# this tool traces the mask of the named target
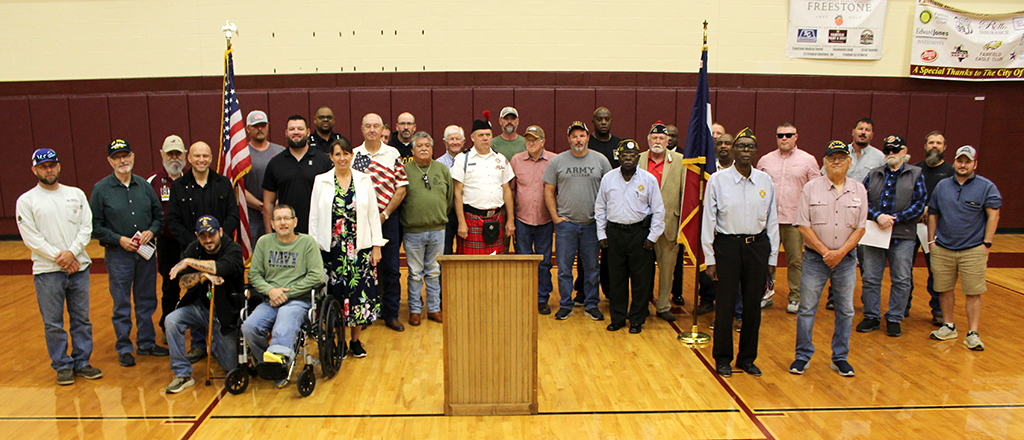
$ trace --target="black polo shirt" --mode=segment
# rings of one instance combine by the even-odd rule
[[[309,147],[302,159],[297,161],[291,151],[287,149],[277,155],[268,163],[263,182],[263,190],[276,192],[278,204],[288,204],[295,209],[298,222],[295,231],[308,234],[308,228],[311,193],[315,177],[332,169],[334,165],[328,155],[315,148]]]
[[[619,161],[617,160],[615,152],[621,140],[621,139],[616,136],[612,135],[608,141],[601,141],[592,135],[588,144],[588,148],[592,150],[597,151],[604,155],[610,163],[613,169],[619,167]]]
[[[332,131],[332,132],[327,139],[321,138],[315,130],[310,135],[308,141],[308,145],[312,148],[319,150],[329,156],[330,155],[329,146],[334,140],[341,139],[348,141],[345,137],[338,133]]]

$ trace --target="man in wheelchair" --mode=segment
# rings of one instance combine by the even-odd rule
[[[264,300],[252,312],[242,325],[242,332],[246,343],[255,360],[279,365],[285,370],[294,361],[296,340],[311,304],[311,290],[318,284],[323,282],[324,274],[323,262],[318,245],[311,236],[293,231],[298,222],[294,209],[287,205],[282,204],[275,207],[272,214],[272,227],[276,233],[263,235],[256,244],[250,264],[249,281],[255,291]],[[287,378],[275,381],[279,388],[287,385]],[[269,344],[268,335],[273,344]]]
[[[164,391],[169,394],[178,393],[194,384],[191,374],[193,366],[186,356],[184,331],[188,329],[192,332],[202,332],[204,340],[208,330],[210,315],[210,291],[214,291],[214,314],[212,328],[212,350],[221,366],[228,372],[237,367],[237,333],[241,301],[238,300],[243,289],[244,277],[243,251],[240,245],[224,235],[217,218],[207,215],[197,219],[195,229],[198,240],[191,243],[182,254],[183,259],[170,270],[170,279],[179,279],[179,286],[186,291],[174,310],[165,320],[166,335],[170,351],[170,367],[175,377]]]

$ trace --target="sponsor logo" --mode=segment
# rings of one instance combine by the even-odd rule
[[[983,50],[995,50],[999,48],[1002,44],[1002,41],[995,40],[989,42],[983,46]]]
[[[963,35],[969,35],[973,33],[972,25],[972,21],[970,18],[962,17],[954,17],[955,25],[957,32]]]
[[[847,41],[847,30],[839,30],[833,29],[829,31],[828,38],[828,42],[832,44],[845,44]]]
[[[870,45],[874,43],[874,35],[872,31],[868,30],[863,30],[860,36],[860,44],[865,45]]]
[[[934,62],[937,58],[939,54],[935,51],[930,49],[921,53],[920,56],[921,60],[928,63]]]
[[[1011,20],[1014,30],[1024,30],[1024,17],[1015,17],[1011,19]]]
[[[963,45],[957,45],[951,53],[951,57],[956,58],[961,62],[968,57],[969,52],[963,48]]]
[[[927,24],[931,22],[933,17],[932,12],[928,10],[923,10],[919,16],[919,19],[922,24]]]
[[[797,41],[800,43],[817,43],[817,29],[798,29],[797,36]]]

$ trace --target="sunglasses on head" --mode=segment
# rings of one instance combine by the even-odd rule
[[[777,133],[777,138],[781,139],[784,138],[791,138],[797,134],[795,133]]]

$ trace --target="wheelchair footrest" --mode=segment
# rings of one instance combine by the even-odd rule
[[[288,378],[289,369],[287,364],[261,362],[256,366],[257,374],[261,379],[268,380],[279,380]]]

